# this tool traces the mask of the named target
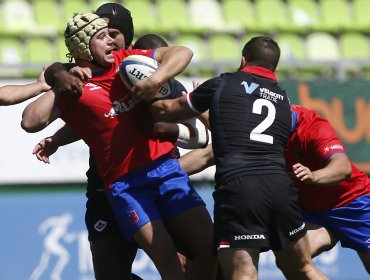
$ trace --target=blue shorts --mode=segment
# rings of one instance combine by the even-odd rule
[[[205,204],[198,194],[190,184],[189,177],[181,168],[177,159],[170,158],[169,156],[164,156],[147,165],[138,171],[121,177],[117,181],[112,184],[111,189],[107,190],[107,195],[119,225],[120,229],[128,240],[131,240],[138,229],[147,223],[151,221],[160,219],[164,221],[170,220],[192,208]]]
[[[354,199],[349,205],[342,207],[334,208],[330,210],[314,212],[309,212],[302,209],[303,216],[306,221],[322,226],[330,230],[341,243],[342,247],[350,248],[361,253],[370,253],[370,195],[364,195]]]

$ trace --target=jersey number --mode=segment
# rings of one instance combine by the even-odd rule
[[[262,142],[270,144],[273,144],[273,136],[265,134],[263,134],[264,131],[270,127],[273,123],[275,119],[276,113],[276,109],[272,102],[269,101],[265,99],[257,99],[253,104],[253,108],[252,112],[255,114],[259,114],[259,116],[262,112],[262,107],[267,107],[268,111],[266,118],[256,127],[251,131],[250,135],[250,139],[256,141]]]

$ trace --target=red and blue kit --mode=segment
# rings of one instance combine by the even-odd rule
[[[85,84],[81,97],[77,99],[70,99],[63,97],[57,102],[61,112],[61,117],[88,145],[94,157],[111,206],[120,229],[127,239],[131,240],[136,231],[145,224],[156,219],[170,220],[190,209],[205,204],[191,185],[188,176],[179,165],[172,142],[162,141],[156,138],[151,138],[146,128],[141,125],[141,120],[150,118],[149,111],[144,103],[135,103],[130,89],[126,88],[120,78],[118,71],[121,61],[126,57],[134,54],[154,57],[154,50],[120,50],[114,53],[116,62],[108,69],[99,73],[94,73],[94,77]]]
[[[370,253],[370,246],[368,246],[368,242],[370,234],[370,180],[365,173],[352,164],[352,174],[350,178],[338,184],[329,186],[306,184],[292,176],[298,189],[298,195],[305,220],[315,224],[320,225],[331,231],[340,242],[342,246],[356,250],[358,252]],[[346,153],[342,143],[338,138],[333,128],[328,121],[312,110],[295,105],[292,106],[294,123],[293,132],[286,147],[286,158],[288,171],[292,173],[292,165],[299,162],[313,171],[324,168],[332,155],[339,153],[345,154]]]
[[[295,122],[296,127],[290,138],[286,147],[286,161],[288,173],[292,173],[292,166],[297,162],[309,167],[312,172],[325,167],[331,156],[337,153],[346,153],[342,143],[338,138],[333,128],[329,122],[314,111],[297,105],[292,105]],[[349,179],[335,186],[327,186],[309,185],[302,182],[300,180],[294,179],[296,185],[299,189],[299,201],[302,207],[307,210],[312,211],[324,210],[347,205],[355,198],[366,194],[370,194],[370,181],[365,172],[361,171],[352,164],[352,174]]]
[[[115,63],[108,69],[104,72],[92,78],[89,82],[85,83],[83,92],[79,99],[75,99],[61,98],[58,105],[62,113],[62,119],[75,130],[90,148],[97,162],[100,175],[106,188],[119,177],[135,170],[170,152],[175,146],[170,142],[162,142],[157,139],[151,139],[143,132],[139,124],[139,120],[148,114],[144,104],[135,104],[132,98],[132,94],[130,90],[124,86],[117,72],[121,61],[127,56],[134,54],[138,54],[151,57],[153,54],[153,50],[120,50],[115,53]]]

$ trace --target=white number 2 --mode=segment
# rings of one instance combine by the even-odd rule
[[[273,144],[273,136],[265,134],[263,134],[264,131],[270,127],[273,123],[275,119],[276,113],[276,109],[272,102],[269,101],[265,99],[257,99],[253,104],[253,108],[252,112],[255,114],[261,114],[262,112],[262,107],[267,107],[268,111],[266,118],[256,127],[251,131],[250,138],[252,140],[266,143]]]

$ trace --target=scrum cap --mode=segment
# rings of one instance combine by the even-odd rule
[[[117,3],[105,3],[96,10],[96,14],[103,18],[107,18],[109,20],[108,27],[118,29],[124,35],[125,41],[125,47],[128,48],[133,41],[134,33],[134,29],[132,17],[130,11],[125,8],[121,5]]]
[[[96,14],[89,12],[88,13],[78,14],[68,21],[64,34],[65,39],[65,43],[71,55],[76,59],[81,59],[89,61],[93,61],[93,57],[90,50],[90,41],[93,36],[100,30],[108,27],[108,26],[105,20],[101,18]]]

